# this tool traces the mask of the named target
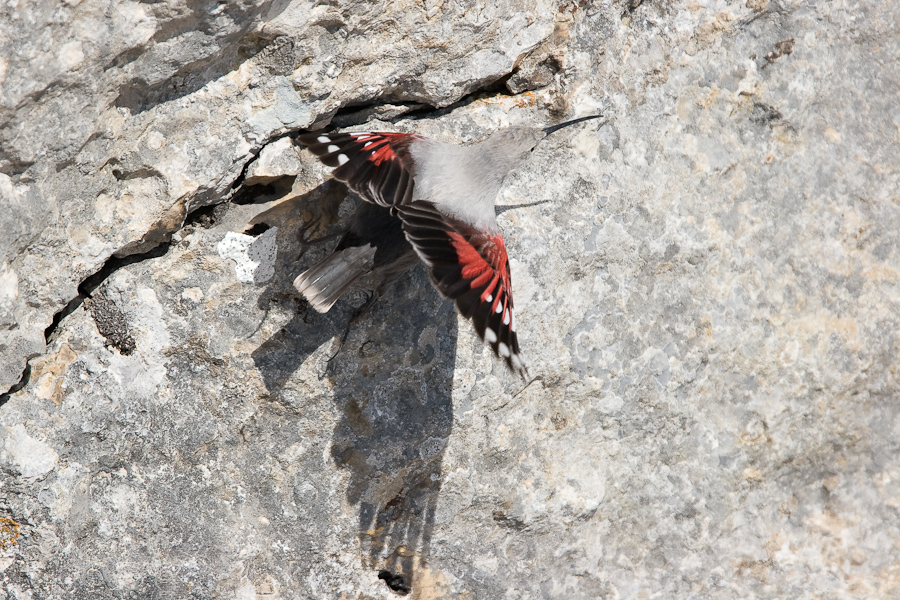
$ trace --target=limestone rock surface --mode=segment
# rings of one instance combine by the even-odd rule
[[[198,207],[223,200],[261,147],[290,130],[324,124],[342,107],[370,102],[401,102],[442,107],[505,76],[519,60],[553,32],[555,10],[549,2],[533,0],[469,6],[465,3],[369,2],[318,3],[309,1],[257,0],[206,3],[189,0],[151,3],[101,0],[44,0],[8,4],[0,9],[0,192],[6,212],[0,224],[4,289],[0,309],[0,327],[10,333],[0,345],[0,390],[19,381],[27,357],[45,351],[44,333],[58,311],[77,295],[78,284],[101,267],[110,256],[142,253],[159,244],[184,225],[186,215]]]
[[[892,598],[900,596],[900,195],[900,8],[891,3],[711,0],[570,2],[137,2],[40,0],[0,6],[0,391],[0,503],[0,598],[482,599],[505,598]],[[366,292],[353,292],[323,316],[311,310],[290,285],[294,277],[327,253],[356,200],[291,139],[292,132],[328,126],[413,132],[457,143],[476,142],[504,125],[540,125],[601,111],[606,117],[553,134],[506,183],[497,204],[511,263],[520,341],[533,378],[523,382],[508,372],[415,268],[347,330]]]

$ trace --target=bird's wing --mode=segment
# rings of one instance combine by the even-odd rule
[[[298,135],[296,139],[301,145],[305,146],[326,165],[335,168],[332,176],[345,183],[365,200],[388,208],[407,203],[411,200],[413,188],[413,162],[409,153],[409,144],[419,137],[411,134],[395,133],[357,132],[333,133],[311,133]]]
[[[416,201],[396,208],[407,238],[421,259],[429,266],[431,280],[442,295],[454,300],[460,313],[467,318],[471,318],[479,337],[489,343],[494,353],[504,359],[512,370],[525,376],[525,369],[521,356],[515,328],[509,264],[504,243],[501,234],[482,232],[442,212],[429,201]]]

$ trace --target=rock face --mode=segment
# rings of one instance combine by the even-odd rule
[[[900,595],[900,404],[900,151],[900,8],[891,3],[862,5],[765,0],[690,2],[319,3],[295,1],[137,3],[66,0],[12,3],[0,8],[0,386],[0,572],[0,598],[561,598],[890,598]],[[320,316],[295,294],[290,281],[325,253],[356,200],[290,139],[291,132],[329,125],[414,132],[458,143],[477,141],[503,125],[547,123],[602,111],[607,119],[555,133],[507,183],[498,203],[510,257],[522,348],[534,379],[524,382],[507,373],[417,268],[404,277],[348,331],[347,323],[366,296],[357,291]]]

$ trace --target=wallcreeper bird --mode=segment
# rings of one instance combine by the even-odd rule
[[[472,320],[478,334],[515,372],[525,373],[516,333],[507,252],[496,219],[494,202],[506,176],[523,162],[540,141],[554,131],[601,115],[592,115],[546,128],[510,127],[498,131],[479,143],[462,147],[411,134],[378,132],[312,133],[298,135],[296,140],[334,169],[333,175],[366,201],[354,215],[348,229],[332,254],[297,277],[293,284],[318,312],[327,312],[348,287],[362,276],[378,269],[386,282],[390,282],[416,263],[416,255],[429,267],[431,280],[441,295],[454,300],[461,315]],[[383,284],[372,298],[377,298],[384,290]]]

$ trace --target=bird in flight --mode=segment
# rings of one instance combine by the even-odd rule
[[[506,176],[523,163],[541,140],[555,131],[602,115],[592,115],[544,128],[510,127],[499,130],[478,144],[459,146],[412,134],[383,132],[312,132],[295,137],[327,166],[335,168],[332,175],[365,200],[351,219],[348,228],[333,253],[295,278],[294,285],[316,311],[325,313],[357,279],[376,270],[385,282],[373,294],[376,299],[390,283],[420,260],[428,267],[432,283],[444,297],[454,300],[459,313],[472,322],[478,335],[515,373],[526,374],[516,333],[511,278],[507,252],[497,221],[494,202]]]

